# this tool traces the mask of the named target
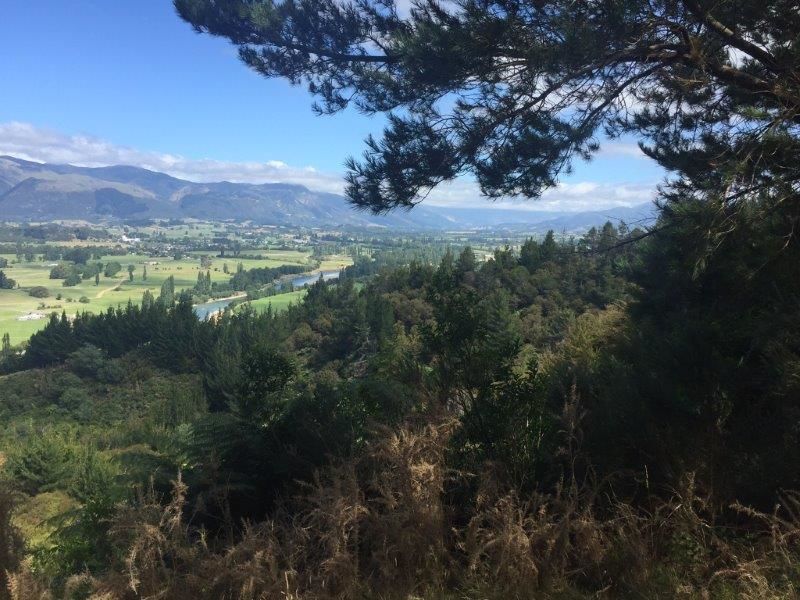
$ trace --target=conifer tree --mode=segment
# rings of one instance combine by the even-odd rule
[[[2,337],[2,344],[0,347],[0,355],[4,358],[10,356],[11,352],[10,334],[6,332]]]
[[[415,0],[408,15],[401,14],[394,0],[258,0],[174,0],[178,13],[197,30],[226,38],[239,47],[240,59],[260,74],[305,84],[318,101],[313,108],[321,113],[335,113],[352,105],[367,113],[389,113],[388,124],[380,139],[368,138],[362,159],[348,161],[347,194],[353,204],[378,212],[416,205],[438,184],[471,172],[485,197],[538,196],[572,168],[574,162],[598,153],[601,136],[634,135],[647,155],[675,174],[671,191],[720,201],[720,208],[750,200],[768,213],[772,204],[797,196],[796,182],[800,179],[798,116],[800,112],[800,13],[794,0],[766,0],[762,2],[713,2],[706,0],[575,2],[571,0]],[[716,228],[726,225],[722,213]]]
[[[549,229],[541,245],[539,250],[542,261],[549,261],[554,259],[558,251],[558,246],[555,240],[553,231]]]
[[[173,305],[175,301],[175,293],[174,276],[169,276],[162,284],[158,301],[164,306],[169,307]]]
[[[142,308],[145,310],[149,309],[155,303],[155,299],[153,295],[149,289],[144,291],[142,299]]]
[[[456,264],[456,269],[460,275],[462,274],[475,271],[477,264],[475,254],[470,246],[466,246],[460,254]]]
[[[13,289],[16,285],[16,281],[6,276],[6,274],[0,269],[0,289]]]
[[[541,261],[541,254],[539,244],[533,238],[529,238],[522,246],[520,252],[520,262],[531,274],[539,268]]]

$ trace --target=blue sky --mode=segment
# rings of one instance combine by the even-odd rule
[[[197,35],[176,16],[169,0],[44,0],[5,3],[0,23],[0,135],[0,152],[40,161],[67,162],[91,166],[124,162],[145,166],[194,180],[285,181],[305,183],[312,188],[340,191],[343,160],[362,151],[364,136],[381,132],[383,117],[366,117],[351,109],[331,117],[317,117],[311,112],[311,98],[302,87],[293,87],[282,80],[265,80],[239,63],[234,47],[220,39]],[[635,144],[625,140],[609,146],[594,162],[582,166],[533,208],[584,209],[587,204],[632,204],[648,200],[662,173],[649,161],[637,154]],[[431,196],[433,202],[475,205],[478,201],[474,186],[465,179]]]

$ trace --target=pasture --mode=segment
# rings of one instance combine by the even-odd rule
[[[273,312],[281,312],[287,309],[290,304],[296,305],[300,302],[307,292],[306,288],[262,298],[238,305],[237,309],[241,310],[244,307],[248,306],[259,312],[265,311],[271,304]]]
[[[1,255],[10,262],[4,273],[18,283],[19,289],[0,290],[0,334],[9,333],[12,344],[16,345],[26,340],[34,333],[45,326],[49,313],[65,311],[69,315],[86,311],[97,313],[128,302],[139,302],[146,289],[157,296],[164,281],[171,275],[175,278],[176,291],[194,287],[201,269],[199,255],[209,252],[198,252],[179,260],[168,258],[154,258],[142,255],[105,256],[100,259],[104,263],[115,261],[122,265],[122,270],[114,277],[101,276],[97,286],[93,277],[73,287],[64,287],[61,280],[49,279],[49,273],[55,263],[38,260],[31,262],[15,262],[15,255]],[[212,281],[226,281],[241,262],[244,268],[277,267],[285,264],[310,265],[310,251],[276,250],[263,250],[263,259],[213,258],[210,270]],[[327,257],[321,268],[338,268],[351,262],[347,256]],[[41,299],[29,296],[28,292],[34,285],[48,288],[49,297]],[[285,307],[290,299],[273,300],[273,308]],[[127,265],[134,265],[133,281],[128,278]],[[41,315],[37,320],[24,320],[27,315]],[[300,296],[298,292],[286,295],[297,301]],[[145,266],[147,270],[147,279],[143,278]],[[226,264],[230,275],[223,272]],[[82,297],[89,302],[79,302]]]

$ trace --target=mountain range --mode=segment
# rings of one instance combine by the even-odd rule
[[[640,224],[654,218],[654,206],[650,203],[634,206],[587,212],[562,212],[522,210],[477,209],[419,206],[410,211],[396,211],[388,215],[377,216],[354,210],[343,196],[310,190],[302,185],[277,183],[255,184],[225,182],[195,183],[138,167],[124,165],[94,168],[32,162],[8,156],[0,156],[0,221],[41,222],[60,220],[79,220],[91,222],[125,221],[148,219],[194,219],[216,221],[250,221],[262,224],[317,227],[385,227],[401,229],[420,229],[525,228],[531,230],[581,231],[610,219]]]

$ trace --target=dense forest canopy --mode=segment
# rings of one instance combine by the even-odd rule
[[[769,510],[781,489],[797,489],[797,346],[796,271],[781,263],[765,266],[752,284],[736,278],[762,254],[742,241],[760,237],[758,230],[738,230],[697,278],[683,265],[684,232],[674,227],[670,243],[635,244],[642,231],[608,223],[575,240],[529,239],[518,250],[499,248],[484,262],[469,247],[446,253],[437,264],[360,257],[335,284],[318,281],[300,304],[283,313],[228,312],[215,322],[196,319],[189,296],[164,285],[159,296],[101,314],[52,319],[22,354],[4,346],[0,365],[13,373],[0,380],[2,418],[12,424],[0,440],[6,456],[5,475],[35,509],[52,515],[57,501],[71,510],[29,549],[31,573],[23,569],[12,581],[35,589],[113,591],[115,597],[138,597],[166,591],[170,597],[271,597],[297,587],[305,597],[348,598],[377,592],[391,598],[455,588],[466,597],[527,597],[530,590],[568,589],[579,598],[603,589],[670,598],[676,584],[718,592],[751,590],[751,577],[767,578],[759,598],[793,589],[794,495],[780,497],[789,504],[773,518],[732,502]],[[781,536],[771,551],[753,545],[768,531]],[[760,293],[768,280],[789,297]],[[750,533],[731,538],[732,526]]]

